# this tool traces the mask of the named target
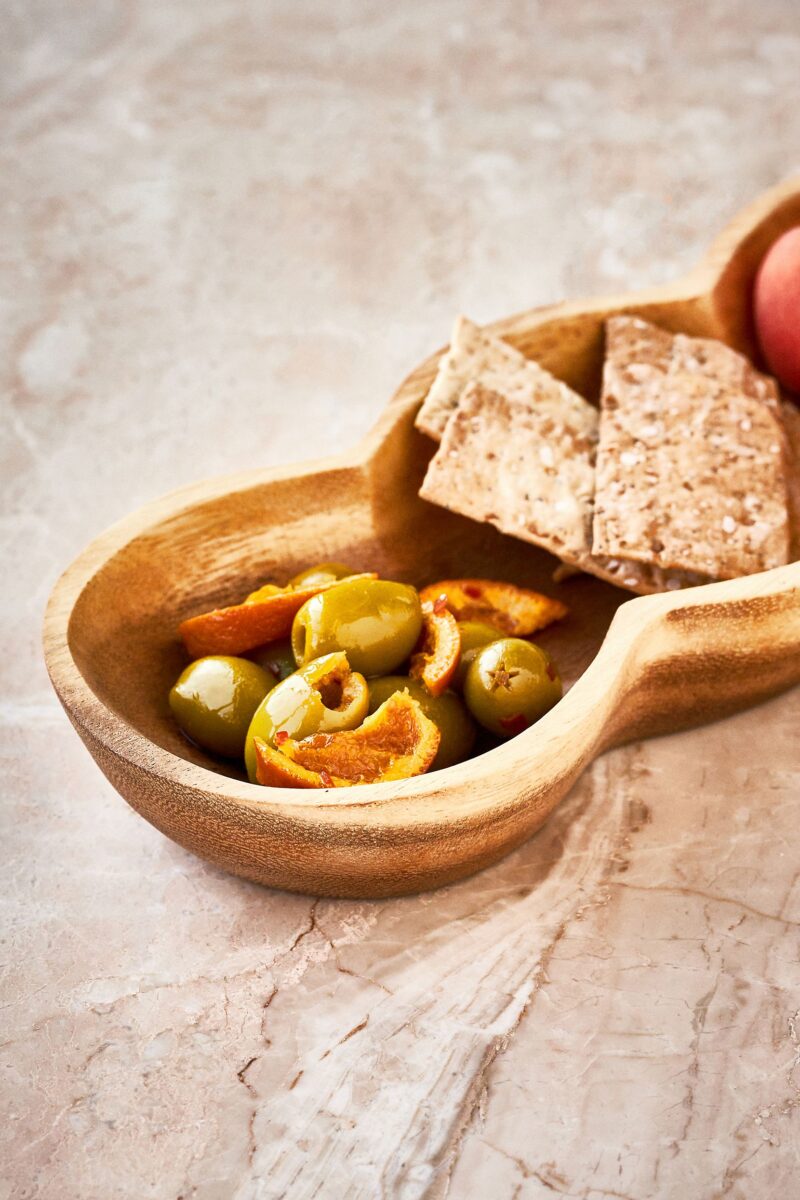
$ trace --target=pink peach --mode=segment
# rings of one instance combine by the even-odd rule
[[[800,393],[800,225],[787,231],[774,242],[762,261],[757,274],[754,289],[754,318],[759,342],[764,356],[771,371],[785,388]]]

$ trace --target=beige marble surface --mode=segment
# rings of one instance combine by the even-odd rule
[[[202,476],[346,448],[369,426],[405,370],[446,337],[452,314],[463,309],[480,321],[554,298],[662,281],[683,269],[738,206],[800,165],[799,22],[795,0],[636,4],[628,0],[291,3],[42,0],[3,8],[0,268],[2,451],[2,964],[0,1195],[4,1200],[318,1200],[449,1197],[453,1200],[789,1198],[800,1194],[799,692],[714,727],[615,752],[594,766],[541,835],[497,867],[441,893],[384,903],[321,902],[264,891],[207,868],[135,817],[94,768],[51,695],[38,650],[42,607],[56,574],[94,533],[145,500]]]

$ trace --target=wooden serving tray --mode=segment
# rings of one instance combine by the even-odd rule
[[[438,353],[419,366],[402,384],[375,429],[349,456],[294,467],[240,474],[190,487],[142,509],[96,539],[66,571],[51,595],[43,631],[48,670],[67,714],[103,772],[127,801],[161,831],[193,852],[243,877],[286,889],[335,896],[374,897],[413,892],[456,880],[498,859],[538,830],[587,763],[612,745],[708,721],[749,706],[800,681],[800,564],[678,593],[636,598],[584,575],[553,587],[555,560],[544,552],[422,501],[416,495],[434,444],[414,430],[413,418],[435,372]],[[271,576],[281,580],[319,559],[333,559],[421,585],[441,577],[480,576],[505,579],[563,596],[573,615],[538,638],[553,651],[570,688],[563,700],[530,730],[495,750],[449,769],[402,782],[358,787],[342,793],[261,789],[214,762],[182,739],[170,716],[166,693],[185,661],[175,632],[179,619],[233,601]],[[748,304],[754,272],[766,248],[785,229],[800,222],[800,178],[765,194],[721,235],[702,264],[680,283],[638,294],[532,310],[489,327],[590,399],[597,399],[602,359],[602,321],[610,313],[637,313],[671,330],[714,337],[755,356]]]

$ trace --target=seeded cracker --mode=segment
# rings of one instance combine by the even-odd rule
[[[582,421],[581,409],[590,406],[580,397],[502,339],[486,333],[466,317],[460,316],[455,321],[451,345],[440,361],[437,374],[416,419],[416,426],[437,441],[441,439],[447,420],[458,405],[461,394],[467,384],[474,381],[513,400],[519,398],[527,402],[544,388],[548,392],[558,389],[564,410],[574,409],[573,418],[579,426]]]
[[[716,578],[731,578],[774,567],[790,560],[784,437],[776,386],[734,351],[717,341],[670,334],[637,318],[619,317],[607,321],[607,345],[604,369],[593,530],[594,554],[647,563],[666,569],[700,572]]]
[[[593,456],[598,414],[594,408],[575,396],[585,412],[578,408],[579,419],[571,423],[553,410],[559,393],[552,388],[549,395],[539,390],[529,403],[522,403],[474,381],[465,390],[457,408],[447,424],[441,445],[432,461],[421,490],[422,497],[473,518],[490,522],[503,532],[524,538],[572,562],[584,555],[590,534],[591,502],[594,484]]]
[[[787,480],[790,516],[790,555],[792,561],[800,560],[800,411],[792,402],[786,401],[782,405],[782,415],[788,443],[788,476]]]
[[[654,571],[641,564],[599,559],[590,554],[595,441],[598,411],[573,392],[568,405],[562,404],[564,386],[540,369],[536,392],[512,399],[475,381],[467,386],[446,425],[441,444],[432,460],[419,495],[423,498],[478,521],[488,521],[502,532],[542,547],[572,565],[632,591],[653,592],[708,580]]]

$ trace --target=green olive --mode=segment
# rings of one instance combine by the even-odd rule
[[[418,640],[422,626],[421,607],[417,591],[409,585],[384,580],[354,579],[340,584],[307,600],[295,616],[292,631],[292,644],[296,660],[299,665],[336,650],[344,651],[353,670],[371,676],[389,674],[408,658]]]
[[[479,649],[503,637],[502,633],[485,622],[467,620],[458,622],[461,641],[461,653],[453,682],[453,686],[459,689],[463,688],[464,681],[469,666]]]
[[[256,758],[254,738],[259,737],[274,746],[276,734],[282,732],[298,740],[316,733],[357,728],[368,713],[369,694],[366,682],[361,674],[349,671],[347,657],[339,651],[322,657],[303,666],[274,687],[255,711],[246,734],[244,754],[249,780],[256,783]]]
[[[287,587],[292,588],[306,587],[348,577],[355,573],[351,568],[341,563],[333,562],[325,562],[309,567],[292,577],[288,582]]]
[[[258,603],[282,592],[284,590],[279,586],[272,583],[266,583],[247,595],[243,603],[247,604]]]
[[[426,716],[438,726],[441,736],[438,752],[430,769],[439,770],[467,758],[471,751],[476,737],[476,727],[460,698],[452,692],[448,691],[434,697],[420,681],[403,676],[394,675],[380,677],[369,681],[369,711],[373,712],[392,695],[406,689],[413,699],[417,700]]]
[[[255,711],[277,682],[276,677],[255,663],[239,657],[221,656],[207,656],[192,662],[182,673],[169,693],[169,704],[176,721],[184,733],[198,745],[221,756],[235,758],[242,754],[248,727]]]
[[[296,665],[290,639],[286,638],[268,644],[253,651],[250,656],[258,665],[271,672],[280,681],[286,678],[296,670]]]
[[[535,644],[518,638],[503,638],[492,643],[477,652],[467,671],[464,687],[464,698],[471,713],[487,729],[503,737],[511,737],[533,724],[561,698],[563,686],[549,654]]]

